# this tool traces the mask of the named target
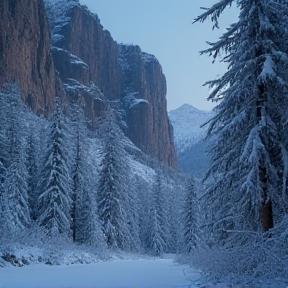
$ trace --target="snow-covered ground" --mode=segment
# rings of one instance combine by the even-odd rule
[[[179,287],[183,288],[187,287],[192,288],[196,287],[197,280],[201,277],[199,272],[186,265],[180,265],[174,262],[171,256],[165,259],[145,259],[127,260],[117,259],[109,261],[99,262],[94,264],[86,265],[57,266],[37,265],[33,265],[22,267],[8,267],[0,269],[0,287],[3,288],[173,288]]]

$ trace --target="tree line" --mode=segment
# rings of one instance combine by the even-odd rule
[[[35,115],[26,108],[15,85],[8,85],[0,91],[1,108],[0,113],[1,126],[0,131],[1,142],[0,165],[1,170],[0,219],[0,239],[2,243],[22,241],[41,238],[44,242],[51,243],[65,241],[93,247],[97,250],[119,250],[131,252],[141,252],[159,255],[181,249],[181,218],[179,213],[184,186],[176,176],[170,177],[160,165],[151,164],[148,155],[140,164],[138,157],[130,155],[127,150],[132,149],[137,150],[119,127],[116,112],[110,109],[104,118],[99,119],[99,128],[92,132],[88,127],[88,122],[80,108],[76,106],[63,114],[60,101],[56,96],[55,111],[47,119]],[[134,173],[139,168],[140,172]]]

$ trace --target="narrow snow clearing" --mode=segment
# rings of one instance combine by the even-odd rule
[[[87,265],[59,266],[51,266],[37,265],[18,268],[14,267],[0,268],[0,287],[3,288],[170,288],[183,287],[191,288],[198,287],[194,284],[200,277],[199,273],[186,265],[179,265],[174,263],[172,259],[158,259],[148,260],[116,260]]]

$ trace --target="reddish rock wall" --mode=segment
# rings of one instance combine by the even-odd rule
[[[52,108],[54,103],[55,89],[55,73],[52,57],[50,51],[50,43],[49,27],[43,2],[38,0],[0,0],[0,82],[0,86],[8,82],[16,82],[18,85],[24,100],[35,112],[42,113]]]
[[[113,39],[108,31],[104,30],[97,16],[91,13],[84,7],[73,1],[50,2],[58,8],[49,7],[49,0],[46,1],[48,6],[46,10],[42,0],[0,0],[0,86],[8,82],[15,81],[18,85],[27,104],[35,111],[39,113],[53,109],[55,94],[67,97],[64,103],[79,102],[92,121],[105,113],[108,101],[117,101],[117,107],[124,108],[128,131],[128,135],[133,143],[149,155],[157,159],[164,164],[177,168],[177,163],[173,140],[173,132],[167,115],[166,98],[166,81],[160,65],[154,56],[142,53],[138,46],[132,46],[118,45]],[[51,27],[47,23],[46,11],[49,13]],[[68,10],[63,9],[62,3],[69,6]],[[51,28],[53,42],[49,37]]]
[[[121,73],[118,61],[118,45],[112,38],[110,34],[107,30],[104,30],[97,17],[79,5],[73,8],[67,14],[71,21],[61,29],[61,33],[64,37],[55,43],[55,46],[66,50],[83,60],[89,67],[87,70],[88,75],[85,75],[85,79],[81,78],[81,82],[86,85],[93,83],[100,88],[103,94],[110,100],[120,99],[118,98],[121,93]],[[78,79],[78,75],[74,75],[73,71],[70,71],[70,78]]]
[[[129,129],[129,137],[138,147],[148,154],[162,162],[177,169],[177,158],[174,146],[173,130],[167,114],[166,91],[166,80],[162,70],[161,66],[155,57],[146,53],[141,52],[139,46],[132,46],[120,45],[120,62],[124,73],[125,93],[128,97],[128,105],[126,105],[127,117],[127,122]],[[137,98],[134,101],[131,97]]]

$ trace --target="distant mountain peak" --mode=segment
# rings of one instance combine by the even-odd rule
[[[200,110],[188,104],[185,104],[177,109],[173,110],[169,112],[169,117],[173,126],[174,130],[174,138],[177,149],[180,152],[186,149],[186,147],[194,144],[200,140],[204,138],[207,128],[201,126],[204,124],[215,114],[211,111],[206,111]]]
[[[188,104],[185,104],[177,109],[169,112],[169,117],[174,129],[174,140],[177,152],[178,160],[178,166],[180,170],[186,173],[200,178],[206,170],[209,164],[209,159],[206,153],[206,144],[203,140],[207,130],[208,125],[203,127],[203,125],[213,117],[214,113],[213,111],[206,111],[200,110]]]
[[[189,104],[184,104],[178,108],[174,110],[172,110],[169,112],[178,111],[190,113],[211,113],[211,111],[203,110],[201,110]]]

